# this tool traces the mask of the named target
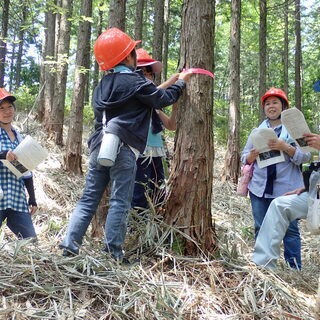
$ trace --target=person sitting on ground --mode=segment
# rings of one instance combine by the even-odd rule
[[[257,238],[263,221],[271,201],[289,191],[303,186],[303,180],[301,171],[299,166],[303,163],[309,161],[311,154],[303,152],[297,147],[284,126],[281,122],[281,112],[289,107],[289,102],[287,96],[281,89],[275,88],[270,88],[261,98],[261,103],[267,119],[262,122],[258,128],[272,128],[279,138],[270,140],[268,145],[271,150],[278,150],[284,152],[285,161],[270,165],[260,169],[255,159],[259,156],[259,151],[254,149],[251,139],[251,135],[257,128],[252,131],[245,146],[241,156],[241,161],[246,164],[250,164],[254,162],[253,175],[248,185],[249,193],[254,221],[255,231],[255,238]],[[298,221],[292,221],[288,229],[284,238],[284,255],[287,262],[294,268],[301,268],[301,242],[298,224]]]
[[[0,226],[6,218],[7,225],[12,232],[19,238],[36,238],[36,232],[31,217],[37,210],[32,174],[19,178],[13,173],[0,161]],[[4,89],[0,87],[0,159],[12,162],[18,160],[13,150],[19,145],[23,138],[17,129],[13,127],[12,123],[16,112],[16,108],[14,102],[16,98]],[[29,196],[29,200],[27,203],[26,192],[26,188]]]
[[[163,188],[164,180],[164,170],[163,161],[165,161],[165,151],[161,132],[163,131],[163,127],[169,130],[176,130],[176,125],[177,103],[172,106],[171,116],[166,115],[162,110],[158,109],[152,110],[151,122],[150,123],[146,147],[144,151],[137,160],[137,169],[134,189],[132,201],[132,207],[142,212],[149,207],[148,201],[147,197],[151,199],[155,207],[161,205],[165,196],[165,189]],[[139,48],[137,51],[137,69],[142,71],[146,78],[152,81],[155,79],[155,74],[161,72],[162,68],[162,62],[152,59],[145,49]],[[166,88],[177,81],[179,74],[174,74],[165,82],[158,86],[158,88]]]
[[[304,187],[302,187],[287,193],[283,196],[277,198],[272,201],[266,214],[255,243],[254,251],[252,260],[256,264],[272,269],[276,268],[276,264],[277,260],[280,256],[280,249],[281,243],[284,237],[289,224],[297,219],[306,219],[308,212],[308,200],[310,193],[316,190],[310,190],[310,192],[306,192]],[[305,140],[310,147],[320,150],[320,135],[311,133],[309,134],[305,134]],[[310,181],[311,182],[313,178],[313,174],[311,174]],[[320,180],[316,182],[320,185]]]

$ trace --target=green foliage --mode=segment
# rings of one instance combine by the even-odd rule
[[[94,118],[94,114],[93,109],[91,105],[92,104],[87,104],[84,106],[83,115],[83,119],[85,124],[87,125],[91,125],[93,122]]]
[[[14,92],[14,94],[17,99],[17,101],[15,102],[18,112],[21,111],[25,111],[27,112],[31,110],[31,109],[34,105],[36,98],[36,96],[29,87],[25,86],[20,86],[17,91]]]
[[[184,254],[185,246],[185,238],[177,234],[174,238],[173,241],[172,245],[172,249],[175,254],[182,255]]]
[[[214,129],[215,139],[218,144],[220,144],[224,145],[227,143],[228,139],[228,117],[227,113],[228,107],[228,101],[222,100],[215,100],[215,105],[214,120],[213,118],[214,124]]]
[[[254,240],[254,231],[252,226],[244,226],[240,228],[240,230],[241,238],[245,240]]]

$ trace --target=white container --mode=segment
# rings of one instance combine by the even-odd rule
[[[105,166],[109,166],[107,167],[113,166],[118,153],[119,143],[120,145],[120,139],[117,135],[110,133],[104,133],[97,160],[99,164]]]

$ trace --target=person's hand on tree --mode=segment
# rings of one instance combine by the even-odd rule
[[[181,72],[179,75],[178,79],[185,80],[183,81],[187,82],[189,81],[191,76],[193,73],[189,71],[185,71],[187,72]]]
[[[314,148],[320,150],[320,135],[311,133],[307,134],[304,134],[305,140],[308,144],[309,146]]]
[[[168,81],[170,85],[175,83],[179,78],[179,73],[177,73],[172,75],[168,78],[167,82]]]

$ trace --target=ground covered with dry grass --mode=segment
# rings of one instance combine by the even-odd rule
[[[66,229],[68,218],[82,191],[84,178],[67,174],[62,168],[63,151],[48,141],[37,123],[28,123],[22,128],[38,140],[50,153],[50,157],[34,172],[39,211],[34,217],[38,240],[37,244],[26,240],[17,241],[5,225],[0,232],[0,319],[83,319],[87,320],[106,319],[264,319],[316,319],[314,311],[320,263],[319,252],[319,237],[308,235],[303,220],[301,226],[303,242],[303,268],[301,272],[293,271],[280,260],[278,270],[274,272],[249,265],[253,244],[253,231],[249,199],[235,196],[232,185],[220,181],[219,177],[224,151],[218,147],[216,152],[212,210],[219,243],[219,251],[214,258],[203,257],[187,257],[179,254],[180,231],[164,224],[160,216],[150,214],[147,221],[141,221],[139,216],[130,216],[130,226],[125,248],[131,259],[139,257],[141,262],[128,266],[119,265],[101,252],[103,239],[92,239],[89,230],[80,256],[70,258],[62,257],[58,246]],[[86,164],[84,156],[84,169]]]

